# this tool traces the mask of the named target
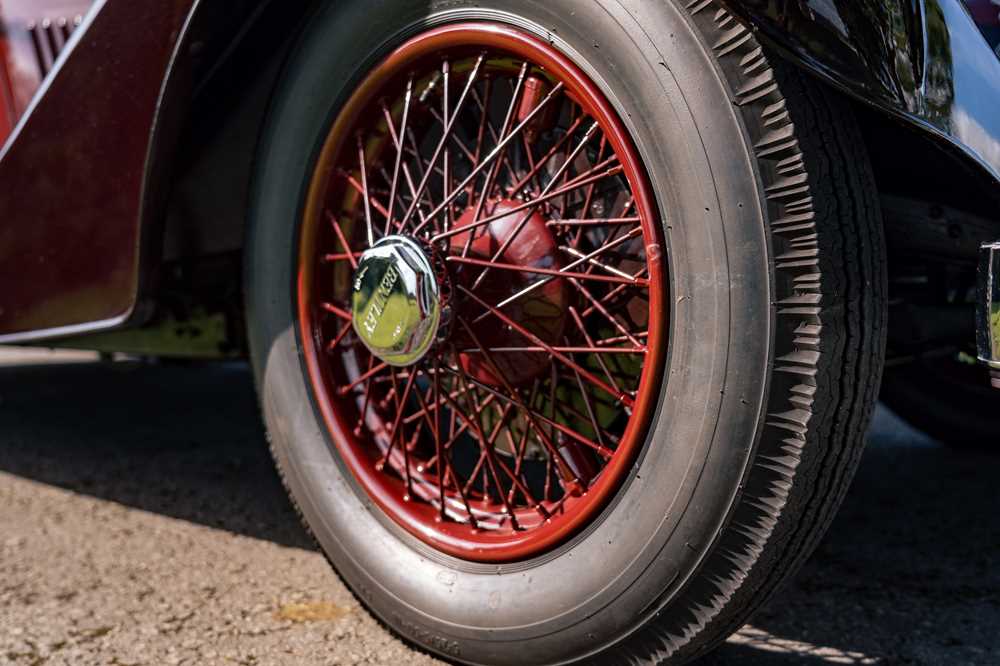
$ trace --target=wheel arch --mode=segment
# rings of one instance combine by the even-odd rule
[[[1000,118],[994,112],[1000,102],[1000,60],[961,0],[930,0],[918,4],[896,0],[842,9],[829,3],[810,0],[789,6],[755,0],[722,0],[779,57],[801,67],[852,102],[865,133],[871,154],[879,158],[875,168],[881,190],[886,183],[894,188],[924,191],[924,186],[936,182],[947,183],[957,199],[974,198],[976,206],[991,200],[994,208],[1000,187]],[[941,167],[941,159],[958,167],[963,175],[958,178]],[[904,172],[906,181],[889,171],[893,169]],[[716,50],[732,48],[727,42],[720,42]]]
[[[159,203],[145,208],[144,225],[158,247],[145,271],[155,272],[162,263],[239,250],[242,246],[252,165],[260,133],[266,121],[271,96],[292,46],[315,2],[287,3],[272,1],[254,7],[252,2],[243,2],[249,8],[239,21],[232,21],[232,12],[214,3],[199,3],[191,20],[192,27],[186,39],[191,58],[170,72],[147,166],[146,200]]]
[[[150,195],[166,183],[170,193],[161,235],[166,258],[241,249],[253,153],[282,64],[315,2],[291,3],[269,2],[241,24],[208,3],[199,3],[194,10],[191,45],[219,52],[219,58],[193,86],[165,97],[157,130],[158,143],[178,145],[171,155],[154,149],[148,166]],[[728,3],[738,16],[755,27],[780,57],[808,70],[839,95],[849,98],[864,132],[880,192],[933,198],[938,203],[979,212],[995,211],[1000,197],[1000,121],[975,114],[977,108],[954,89],[949,119],[935,114],[927,101],[932,91],[922,90],[923,101],[906,95],[899,82],[878,75],[889,63],[871,64],[868,80],[851,79],[852,68],[859,66],[833,50],[824,53],[793,37],[792,26],[818,36],[820,45],[832,35],[817,17],[779,17],[756,8],[757,2]],[[997,75],[997,82],[978,92],[1000,104],[1000,64],[956,0],[933,0],[925,12],[905,16],[905,42],[912,67],[926,76],[937,58],[952,63],[952,77]],[[924,39],[943,29],[950,35],[951,51],[935,51]],[[973,133],[956,122],[960,115],[979,123],[981,132]],[[961,47],[981,56],[971,63],[956,52]],[[874,46],[857,39],[853,50],[863,54]],[[147,224],[155,223],[156,210],[147,208]],[[888,17],[872,16],[880,31]],[[216,201],[223,192],[226,206],[221,209]],[[190,73],[175,71],[171,77],[191,77]],[[941,168],[942,160],[954,168]]]

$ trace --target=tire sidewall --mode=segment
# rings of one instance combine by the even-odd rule
[[[644,617],[665,608],[697,570],[731,511],[754,447],[766,391],[771,339],[769,253],[757,175],[747,142],[713,62],[678,8],[671,3],[565,2],[493,0],[486,11],[468,2],[378,2],[332,3],[314,16],[283,78],[259,154],[247,265],[247,296],[252,358],[275,455],[295,500],[328,558],[366,605],[403,635],[441,654],[473,663],[550,663],[598,651],[639,625]],[[625,488],[587,531],[550,555],[514,565],[476,565],[433,554],[388,519],[364,495],[337,456],[312,399],[295,321],[295,279],[302,203],[324,135],[353,85],[384,53],[415,32],[447,21],[499,19],[545,38],[575,61],[604,91],[630,131],[649,174],[663,221],[671,279],[668,366],[652,431]]]

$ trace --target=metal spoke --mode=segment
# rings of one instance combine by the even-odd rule
[[[360,194],[366,203],[366,209],[368,217],[370,218],[370,210],[373,208],[388,220],[390,219],[388,210],[379,200],[375,198],[374,194],[370,194],[366,178],[364,183],[359,183],[354,177],[346,173],[344,175],[349,185],[359,194]]]
[[[369,368],[370,369],[348,385],[341,387],[338,391],[341,395],[345,395],[351,392],[355,388],[361,384],[368,381],[370,378],[389,367],[386,363],[382,362]]]
[[[416,376],[415,372],[408,377],[402,398],[397,401],[396,417],[390,429],[390,441],[388,449],[383,455],[383,462],[388,460],[390,457],[396,442],[400,439],[400,434],[403,429],[401,422],[405,412],[400,407],[401,404],[405,404],[409,397]],[[406,444],[403,445],[405,455]]]
[[[492,151],[487,155],[457,187],[454,191],[429,214],[428,218],[432,219],[437,215],[458,196],[458,193],[462,190],[480,174],[485,167],[490,165],[506,147],[545,107],[563,89],[563,85],[560,81],[548,94]],[[414,231],[419,232],[420,228]]]
[[[571,247],[559,246],[558,249],[578,259],[582,259],[592,266],[599,268],[614,276],[633,284],[638,284],[641,279],[597,260]],[[595,279],[599,277],[592,274],[584,274],[590,276],[584,279]]]
[[[346,322],[341,328],[334,338],[330,340],[327,345],[326,350],[331,353],[334,352],[352,328],[351,322]]]
[[[515,112],[520,101],[529,62],[524,62],[518,75],[501,131],[501,136],[505,138],[508,133],[515,116]],[[506,147],[501,150],[500,159],[494,159],[486,178],[472,218],[473,223],[482,217],[482,212],[490,193],[493,189],[498,171],[506,153]],[[462,253],[463,257],[467,256],[479,228],[473,228],[467,237]],[[501,138],[500,145],[506,145]]]
[[[392,179],[386,223],[384,234],[388,235],[392,223],[398,185],[399,176],[403,158],[403,149],[402,142],[394,138],[397,151]],[[413,91],[413,75],[411,74],[407,82],[400,130],[398,136],[403,136],[406,131]],[[389,117],[389,125],[392,129],[391,117]],[[392,131],[393,137],[397,136],[396,131]],[[403,227],[405,220],[398,226]],[[414,201],[414,206],[418,202]]]
[[[513,197],[520,193],[528,182],[537,177],[543,167],[556,155],[562,151],[565,145],[573,136],[579,127],[587,117],[583,115],[579,115],[573,123],[566,131],[564,135],[557,141],[541,159],[534,163],[526,175],[525,175],[509,189],[508,196]]]
[[[569,311],[572,318],[580,333],[589,345],[595,346],[593,340],[587,331],[582,319],[574,307],[570,306]],[[595,358],[609,382],[616,390],[621,391],[620,387],[609,370],[601,355],[597,355]]]
[[[547,347],[537,346],[503,347],[491,347],[489,351],[493,353],[549,353],[550,350],[564,354],[590,353],[595,354],[645,354],[648,350],[643,346],[626,348],[603,346],[568,346],[551,346]],[[475,354],[480,353],[478,349],[462,349],[461,354]]]
[[[563,187],[512,208],[462,227],[438,234],[432,237],[432,242],[437,242],[468,231],[473,228],[481,227],[532,207],[536,207],[553,199],[563,196],[597,181],[607,178],[617,176],[623,169],[619,166],[608,166],[617,159],[613,158],[604,163],[593,168],[585,174],[570,181]]]
[[[469,77],[465,87],[456,106],[454,114],[445,128],[437,146],[429,162],[429,167],[417,189],[418,196],[422,194],[428,183],[430,174],[437,162],[446,144],[468,96],[469,91],[473,87],[486,55],[480,55]],[[456,197],[456,193],[465,187],[465,182],[454,191],[436,208],[427,217],[432,220],[447,205]],[[406,224],[412,216],[416,202],[414,202],[403,217],[402,224]],[[425,220],[413,233],[417,234],[426,223]]]
[[[442,70],[444,82],[443,85],[442,106],[443,116],[443,126],[447,127],[450,121],[449,103],[450,101],[450,64],[446,59],[442,64]],[[442,185],[443,197],[447,198],[451,190],[451,152],[445,152],[443,164]],[[454,227],[454,211],[449,205],[444,227],[449,228]],[[439,230],[436,224],[434,229]]]
[[[568,173],[569,168],[578,155],[586,146],[600,128],[598,123],[594,122],[577,145],[553,175],[549,183],[539,196],[544,196],[550,192],[559,178]],[[490,259],[495,262],[506,252],[517,237],[523,230],[535,209],[530,207],[507,236]],[[475,289],[482,283],[489,271],[489,266],[478,275],[471,288]]]
[[[330,254],[324,254],[321,258],[321,262],[326,264],[335,263],[341,261],[348,261],[353,264],[355,264],[357,259],[361,257],[363,253],[332,253]]]
[[[633,401],[631,397],[613,388],[557,350],[553,347],[496,308],[483,301],[465,287],[459,286],[460,290],[490,312],[513,330],[519,333],[536,345],[540,346],[555,358],[572,368],[577,370],[584,377],[616,399],[621,401],[629,407]]]
[[[374,244],[374,236],[371,212],[371,208],[370,197],[368,191],[365,151],[361,135],[357,134],[357,145],[359,161],[359,168],[361,177],[362,189],[361,193],[364,204],[364,208],[368,246],[370,249]]]
[[[527,418],[539,440],[548,451],[550,455],[555,455],[567,471],[568,478],[579,481],[572,473],[568,464],[558,451],[548,434],[541,428],[542,424],[561,433],[593,449],[605,457],[611,457],[614,452],[594,442],[571,428],[552,419],[527,406],[513,394],[502,392],[473,378],[467,378],[470,384],[496,397],[502,402],[513,404],[520,409]],[[448,371],[459,374],[457,370],[448,369]]]
[[[559,273],[565,273],[599,255],[606,251],[642,234],[642,230],[637,228],[625,236],[606,244],[590,253],[571,263],[565,267],[559,270]],[[554,280],[557,276],[550,276],[532,284],[500,302],[494,307],[499,308],[504,307]],[[485,314],[477,318],[475,322],[480,321],[485,318]]]
[[[633,344],[637,346],[641,346],[641,344],[622,323],[609,312],[592,294],[589,290],[574,279],[570,279],[570,284],[574,286],[596,308],[599,313]]]
[[[352,267],[352,268],[356,270],[358,266],[353,252],[345,236],[338,220],[333,214],[327,211],[327,216],[336,236],[344,251],[346,256]]]
[[[326,302],[321,303],[321,308],[325,311],[349,322],[353,320],[352,314],[332,303]]]
[[[623,283],[636,286],[648,286],[648,280],[616,271],[613,276],[596,275],[589,273],[574,272],[562,269],[553,269],[524,265],[510,264],[452,255],[446,258],[447,262],[452,263],[467,264],[523,273],[529,273],[546,275],[609,283]]]
[[[640,223],[640,218],[636,217],[620,217],[618,218],[568,219],[547,221],[546,225],[552,227],[600,227],[618,225],[634,225]]]

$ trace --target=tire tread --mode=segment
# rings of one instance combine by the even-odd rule
[[[846,494],[864,448],[864,437],[878,394],[885,346],[886,306],[885,254],[880,208],[865,145],[849,105],[806,75],[774,57],[755,35],[715,0],[695,0],[684,3],[691,19],[715,58],[754,148],[770,221],[775,291],[775,351],[765,425],[738,502],[697,577],[658,617],[594,661],[636,664],[689,661],[711,651],[745,623],[795,573],[817,546]]]

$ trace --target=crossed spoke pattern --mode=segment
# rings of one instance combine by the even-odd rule
[[[628,439],[645,427],[631,418],[643,386],[651,331],[657,324],[651,311],[650,291],[657,288],[646,257],[659,222],[644,218],[606,128],[568,86],[534,62],[507,51],[465,48],[435,55],[386,78],[344,140],[330,169],[309,297],[316,311],[314,336],[322,353],[327,397],[351,431],[352,441],[384,495],[393,495],[425,519],[427,528],[470,539],[519,537],[563,519],[586,501]],[[396,369],[366,350],[352,329],[349,296],[359,254],[386,235],[405,235],[421,241],[445,269],[449,312],[435,347],[416,365]]]

